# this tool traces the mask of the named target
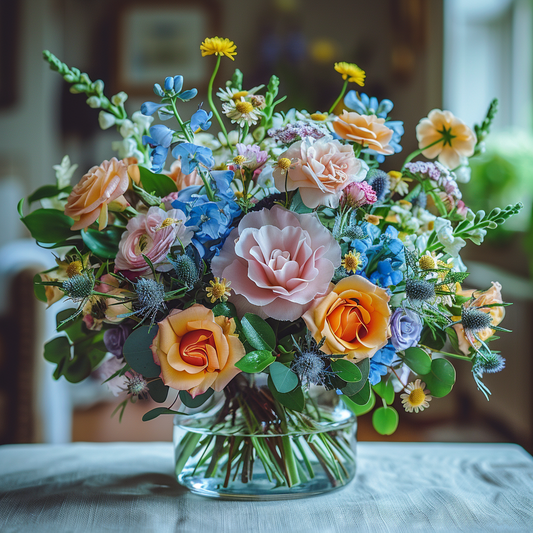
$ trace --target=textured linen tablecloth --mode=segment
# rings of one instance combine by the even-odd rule
[[[78,443],[67,445],[17,445],[0,447],[0,532],[5,533],[17,531],[46,532],[165,532],[226,533],[373,532],[451,531],[486,532],[533,531],[533,458],[518,446],[505,444],[448,444],[358,443],[358,471],[356,480],[341,490],[307,499],[272,502],[236,502],[209,499],[194,495],[178,485],[173,476],[173,449],[170,443],[131,443],[95,444]]]

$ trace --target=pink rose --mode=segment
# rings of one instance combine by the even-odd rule
[[[179,238],[184,247],[190,244],[194,231],[185,226],[186,216],[181,210],[173,209],[167,212],[157,207],[151,207],[146,215],[140,214],[129,220],[127,227],[121,238],[115,264],[116,271],[122,270],[134,272],[138,275],[145,275],[150,273],[150,269],[142,255],[146,255],[152,262],[158,271],[168,271],[173,267],[166,261],[166,256],[174,243]]]
[[[367,182],[363,181],[364,182],[354,182],[349,184],[343,191],[340,201],[342,206],[347,205],[350,207],[355,208],[374,203],[377,201],[377,196],[374,190]]]
[[[292,321],[302,316],[314,300],[329,291],[329,285],[335,269],[340,263],[340,247],[331,234],[320,222],[316,214],[296,214],[277,205],[272,208],[249,213],[243,217],[237,228],[231,232],[220,252],[212,261],[211,268],[214,276],[228,279],[235,294],[230,299],[240,312],[251,311],[263,317],[270,317],[279,320]]]
[[[356,158],[351,145],[343,145],[338,141],[326,136],[319,139],[308,137],[291,145],[280,157],[289,159],[296,163],[286,172],[278,168],[273,173],[276,187],[280,192],[299,189],[302,200],[307,207],[314,208],[320,205],[335,207],[339,206],[339,198],[342,190],[350,183],[354,181],[360,181],[365,178],[367,167],[360,160]]]

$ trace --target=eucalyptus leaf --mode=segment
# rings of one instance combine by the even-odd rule
[[[196,408],[202,405],[214,394],[214,390],[210,388],[202,394],[198,395],[193,398],[188,392],[183,390],[179,392],[179,396],[183,404],[187,407],[192,408]]]
[[[367,357],[355,365],[361,370],[362,377],[360,381],[356,382],[347,382],[341,389],[343,394],[347,396],[352,397],[360,392],[365,386],[368,382],[368,379],[370,367],[369,359]],[[366,399],[363,403],[367,402],[369,395],[369,391]]]
[[[391,381],[383,379],[380,382],[372,387],[375,392],[389,405],[393,403],[395,395],[394,389]]]
[[[431,369],[431,364],[432,360],[430,355],[422,349],[417,347],[412,347],[405,350],[404,361],[411,370],[417,374],[427,374]]]
[[[346,390],[342,389],[343,394],[347,396],[355,403],[359,405],[364,405],[370,400],[372,390],[371,389],[370,383],[367,379],[362,388],[355,394],[351,395],[347,395],[344,391]]]
[[[176,184],[169,176],[162,174],[156,174],[144,167],[140,166],[139,167],[141,183],[145,191],[149,192],[161,197],[164,197],[173,192],[177,192],[177,188]]]
[[[124,357],[133,370],[141,374],[147,378],[152,378],[159,377],[161,370],[160,366],[155,363],[153,358],[153,354],[150,348],[154,338],[158,331],[157,327],[145,325],[137,328],[133,330],[124,343],[123,352]]]
[[[346,406],[357,416],[361,416],[371,411],[374,407],[376,403],[376,398],[375,394],[371,391],[370,397],[367,403],[360,405],[356,403],[347,396],[343,395],[341,397]]]
[[[420,375],[421,379],[434,397],[443,397],[450,393],[455,383],[456,375],[455,369],[451,363],[451,362],[443,358],[441,358],[432,360],[431,372],[424,375]]]
[[[378,407],[374,412],[372,418],[372,422],[375,429],[379,434],[384,435],[390,435],[396,431],[399,421],[399,417],[398,413],[394,408],[390,407]]]
[[[169,387],[165,385],[161,379],[157,379],[149,382],[148,384],[148,388],[150,396],[154,401],[158,403],[162,403],[166,401],[168,394]]]
[[[186,414],[181,412],[172,410],[164,407],[158,407],[149,411],[143,415],[142,420],[144,421],[148,421],[156,418],[161,415],[165,414],[176,415],[176,414],[181,415]]]
[[[283,394],[288,393],[296,388],[299,381],[298,376],[282,363],[274,362],[269,367],[270,376],[277,391]]]
[[[61,361],[70,357],[70,342],[66,336],[60,336],[51,340],[45,344],[44,349],[44,359],[50,362],[58,364]]]
[[[276,388],[272,380],[271,376],[269,376],[268,381],[268,386],[274,398],[280,403],[286,407],[293,410],[298,412],[302,412],[305,406],[305,398],[302,390],[299,386],[295,388],[291,391],[287,393],[280,393]]]
[[[47,303],[46,290],[45,286],[41,285],[40,283],[42,280],[40,274],[35,274],[33,280],[34,294],[38,300],[42,302]]]
[[[118,252],[118,246],[124,229],[114,226],[110,226],[101,231],[90,229],[81,231],[81,236],[85,245],[97,256],[102,259],[114,259]]]
[[[362,373],[360,369],[353,362],[343,359],[332,360],[331,364],[332,370],[336,373],[338,377],[347,382],[360,382],[362,379]]]

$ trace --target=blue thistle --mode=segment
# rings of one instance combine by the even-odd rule
[[[390,178],[384,171],[377,169],[371,169],[367,175],[367,181],[371,186],[375,192],[377,197],[377,201],[382,202],[390,191]]]
[[[199,280],[199,272],[194,259],[187,254],[179,255],[174,259],[169,259],[174,269],[177,279],[189,287],[192,287]]]
[[[133,283],[136,294],[138,299],[135,305],[136,310],[132,314],[136,314],[142,317],[141,324],[145,319],[150,318],[151,324],[152,326],[155,321],[156,316],[159,311],[164,312],[167,308],[165,302],[165,290],[164,285],[152,279],[144,278],[139,278],[138,281]]]
[[[95,280],[94,274],[90,271],[75,275],[63,282],[62,287],[63,291],[75,302],[81,301],[90,297],[94,288]]]
[[[489,352],[491,353],[484,354],[478,357],[474,366],[473,371],[477,373],[481,377],[485,373],[494,373],[499,372],[505,368],[505,359],[497,353]]]

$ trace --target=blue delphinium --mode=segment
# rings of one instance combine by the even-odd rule
[[[387,375],[387,367],[391,365],[396,355],[396,350],[390,342],[388,344],[375,353],[373,357],[370,360],[370,365],[369,380],[372,385],[377,385],[381,380],[382,376]]]
[[[362,258],[366,258],[366,266],[364,270],[361,274],[375,284],[385,288],[400,283],[403,278],[403,274],[400,269],[404,263],[404,245],[398,238],[398,230],[392,226],[388,226],[382,235],[378,227],[365,222],[360,226],[364,236],[360,238],[353,239],[350,244],[351,248],[360,253]]]
[[[181,171],[185,174],[191,174],[198,165],[201,164],[208,168],[212,168],[215,163],[211,149],[203,146],[199,146],[191,143],[184,142],[179,144],[172,149],[172,154],[176,159],[181,158]]]
[[[199,128],[204,131],[208,130],[211,125],[211,120],[213,113],[211,112],[207,113],[204,109],[199,109],[192,115],[190,124],[193,132],[196,132]]]
[[[209,260],[218,253],[225,240],[233,228],[233,220],[240,215],[241,211],[235,200],[233,191],[229,185],[233,177],[233,171],[212,171],[211,175],[215,185],[216,201],[210,201],[200,185],[188,187],[179,192],[178,199],[171,203],[174,208],[183,210],[187,215],[186,226],[195,228],[195,233],[192,242],[202,259]]]
[[[152,165],[151,171],[158,173],[163,169],[172,140],[175,132],[166,126],[162,125],[156,125],[151,127],[150,128],[150,136],[144,135],[142,139],[143,143],[151,146],[152,150],[151,155]]]
[[[351,90],[347,94],[344,99],[345,106],[363,115],[375,115],[379,118],[386,119],[388,115],[394,106],[391,100],[385,99],[380,102],[374,97],[368,97],[365,93],[359,94],[355,90]],[[385,126],[392,130],[393,134],[389,144],[396,154],[401,152],[402,148],[400,144],[404,131],[403,121],[385,121]],[[375,156],[378,162],[382,163],[386,157],[368,148],[361,151]]]

